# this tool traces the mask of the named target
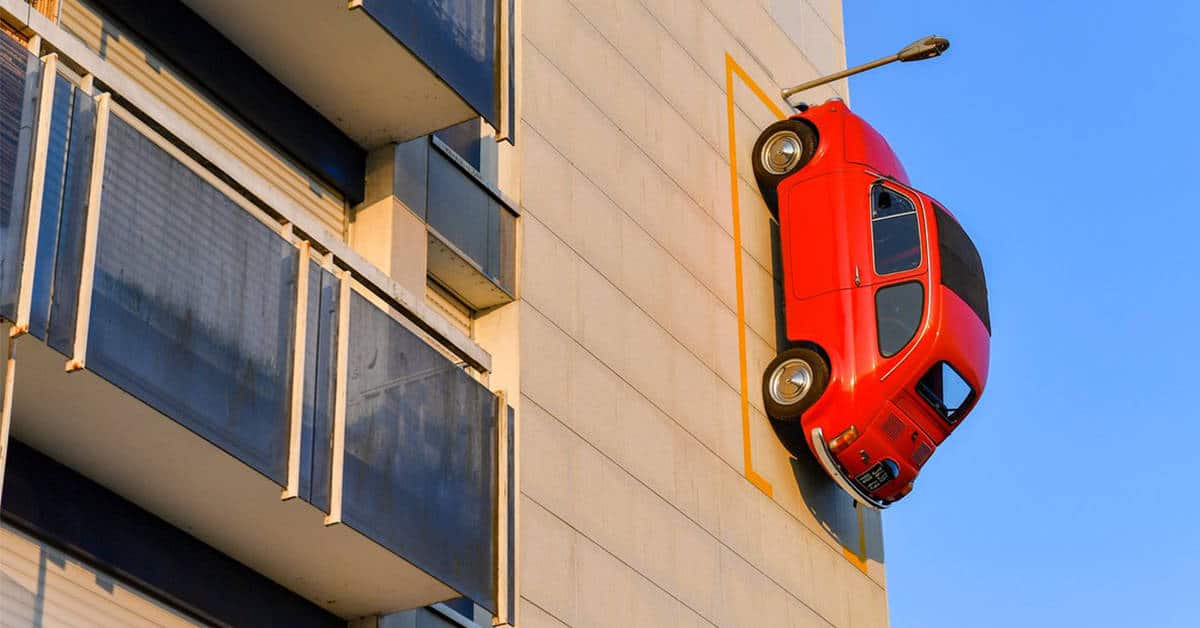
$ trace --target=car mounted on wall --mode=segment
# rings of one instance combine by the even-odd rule
[[[798,423],[807,446],[838,485],[865,506],[881,509],[908,494],[918,473],[934,451],[972,410],[985,387],[991,330],[982,262],[974,244],[952,214],[931,197],[911,187],[905,170],[882,136],[837,98],[769,126],[756,141],[752,156],[755,176],[768,206],[779,221],[787,344],[763,373],[762,394],[767,414],[776,422]]]

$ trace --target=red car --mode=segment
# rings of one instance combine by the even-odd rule
[[[804,441],[833,480],[864,506],[883,508],[908,494],[922,466],[975,406],[985,386],[989,362],[990,326],[986,285],[980,256],[968,235],[949,211],[929,196],[911,187],[905,170],[883,137],[836,98],[769,126],[757,140],[752,157],[757,182],[780,227],[787,346],[764,371],[762,389],[767,414],[778,424],[787,423],[802,430]]]

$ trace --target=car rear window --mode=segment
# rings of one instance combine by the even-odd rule
[[[943,361],[936,364],[918,381],[917,388],[918,394],[936,411],[950,423],[955,423],[962,418],[972,402],[975,392],[960,374],[949,364]]]
[[[941,283],[961,298],[976,314],[984,324],[990,336],[991,331],[987,289],[981,257],[972,241],[958,222],[946,209],[934,203],[941,261]]]

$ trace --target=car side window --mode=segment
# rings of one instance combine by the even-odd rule
[[[871,188],[872,231],[875,272],[881,276],[915,269],[921,264],[920,230],[916,206],[910,198],[881,183],[877,183]]]
[[[879,347],[881,355],[888,357],[896,355],[912,340],[920,324],[924,302],[924,288],[920,282],[912,281],[884,287],[878,290],[875,296]]]

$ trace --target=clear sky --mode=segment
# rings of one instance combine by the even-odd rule
[[[893,628],[1062,626],[1140,628],[1200,626],[1200,413],[1197,409],[1200,302],[1200,157],[1196,117],[1200,104],[1200,2],[1155,0],[986,2],[961,0],[845,1],[845,28],[850,64],[874,59],[928,33],[947,36],[952,47],[941,59],[886,67],[851,80],[851,107],[886,135],[917,187],[935,196],[955,212],[979,246],[988,275],[993,330],[990,380],[979,407],[930,461],[909,497],[883,515],[889,601]]]

